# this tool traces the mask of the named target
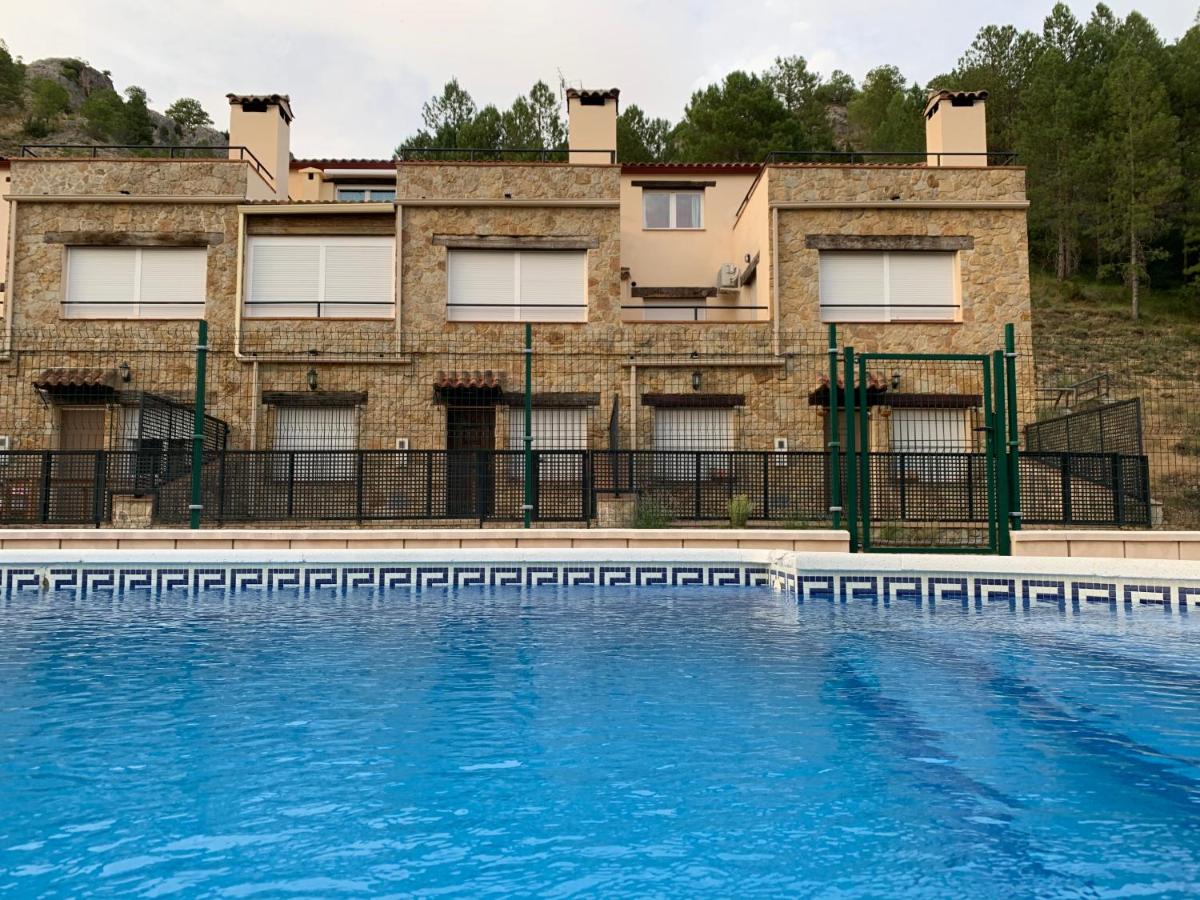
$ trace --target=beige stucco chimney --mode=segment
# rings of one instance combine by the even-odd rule
[[[985,106],[988,91],[952,91],[942,90],[931,94],[924,112],[926,129],[927,161],[928,166],[987,166],[987,144]]]
[[[566,91],[568,118],[568,143],[570,163],[606,164],[615,161],[619,89],[614,88],[605,90],[583,90],[571,88]]]
[[[290,156],[290,123],[293,117],[288,96],[279,94],[261,95],[227,94],[230,104],[229,142],[231,147],[230,158],[241,158],[241,147],[247,148],[265,169],[277,199],[287,200]]]

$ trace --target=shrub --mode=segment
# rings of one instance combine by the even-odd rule
[[[191,129],[201,126],[213,125],[213,121],[209,115],[203,108],[197,99],[184,97],[177,100],[166,109],[165,114],[179,124],[182,128]]]
[[[70,110],[70,99],[67,90],[56,82],[44,78],[34,79],[31,85],[31,101],[30,112],[31,118],[43,120],[49,123],[61,114]]]
[[[15,59],[10,53],[2,40],[0,40],[0,110],[20,110],[24,104],[24,93],[25,67],[19,58]]]
[[[729,517],[731,526],[735,528],[744,528],[748,521],[753,510],[754,505],[746,494],[737,494],[729,500]]]
[[[80,83],[83,70],[87,64],[82,60],[77,58],[71,58],[63,61],[60,66],[60,71],[63,76],[76,84]]]
[[[32,116],[25,119],[22,126],[23,134],[27,137],[34,140],[41,140],[47,137],[52,132],[49,124],[46,120]]]
[[[673,520],[669,510],[652,498],[643,496],[638,498],[635,508],[633,527],[643,529],[655,529],[668,527]]]
[[[101,89],[91,92],[79,109],[85,119],[89,135],[97,139],[111,138],[120,132],[124,116],[124,101],[115,91],[108,89]]]

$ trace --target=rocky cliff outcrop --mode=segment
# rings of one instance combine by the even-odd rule
[[[118,134],[109,132],[93,117],[85,116],[85,103],[96,94],[119,95],[109,72],[99,70],[80,60],[71,58],[45,58],[25,64],[24,101],[21,108],[0,113],[0,156],[18,155],[21,145],[45,143],[52,144],[98,144],[127,142]],[[186,127],[162,113],[147,108],[152,135],[147,145],[220,145],[228,142],[225,133],[208,126]],[[58,86],[65,94],[64,107],[49,115],[39,115],[38,92],[46,93],[46,82]],[[54,92],[59,99],[64,95]]]

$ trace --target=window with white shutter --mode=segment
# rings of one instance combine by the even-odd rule
[[[476,321],[587,322],[587,252],[580,250],[533,250],[527,251],[452,249],[448,251],[448,286],[447,317],[449,321]]]
[[[961,310],[957,254],[952,252],[930,251],[821,251],[819,268],[821,320],[827,322],[845,322],[957,321]]]
[[[207,273],[207,248],[73,247],[68,247],[63,312],[65,318],[96,319],[198,319],[204,317]]]
[[[898,477],[931,482],[962,483],[968,476],[970,441],[968,411],[960,409],[916,408],[896,408],[891,411],[890,420],[891,441],[890,448]]]
[[[653,410],[653,447],[655,451],[675,451],[655,457],[655,472],[658,477],[694,480],[697,474],[697,458],[694,451],[707,451],[699,456],[701,477],[710,477],[720,470],[727,468],[729,460],[715,452],[734,450],[733,410],[729,408],[697,407],[658,407]],[[692,455],[680,451],[693,451]]]
[[[390,237],[336,237],[328,236],[278,237],[249,237],[247,244],[245,315],[249,318],[312,318],[389,319],[395,316],[394,269],[394,239]]]
[[[583,451],[587,449],[588,410],[583,408],[536,407],[532,410],[531,427],[531,450],[539,452],[539,478],[575,479],[581,471],[582,457],[576,452],[559,455],[549,451]],[[508,449],[524,451],[525,411],[522,407],[510,407],[508,415]],[[523,470],[523,458],[512,457],[513,477],[519,477]]]
[[[275,418],[274,450],[294,454],[294,458],[282,454],[275,459],[276,477],[286,479],[290,470],[295,479],[310,481],[333,480],[346,480],[354,476],[355,460],[353,453],[357,448],[357,409],[351,406],[278,406]]]

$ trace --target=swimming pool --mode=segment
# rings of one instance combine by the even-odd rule
[[[901,601],[832,603],[745,587],[469,588],[421,592],[311,591],[16,595],[0,606],[0,891],[14,896],[128,893],[145,896],[398,895],[793,895],[815,893],[1002,896],[1197,892],[1200,883],[1200,618],[1188,611],[1129,614],[1119,605],[1082,616],[1056,605]]]

